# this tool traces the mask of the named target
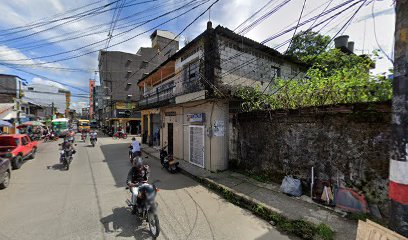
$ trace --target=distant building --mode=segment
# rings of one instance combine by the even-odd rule
[[[33,83],[23,88],[24,94],[23,100],[28,102],[32,102],[39,105],[47,107],[51,106],[53,102],[55,107],[59,113],[65,113],[65,109],[67,108],[67,99],[69,102],[69,96],[67,96],[68,90],[49,85],[36,83]]]
[[[136,134],[140,133],[141,125],[141,117],[140,112],[134,111],[136,104],[140,97],[139,90],[137,83],[142,77],[146,75],[175,53],[179,48],[179,40],[176,35],[168,31],[157,30],[150,36],[152,43],[152,47],[143,47],[138,50],[136,54],[116,51],[100,51],[98,59],[99,61],[99,69],[100,83],[104,93],[102,110],[103,125],[117,128],[120,126],[128,132],[132,134]]]
[[[89,107],[86,107],[81,109],[81,114],[80,118],[83,119],[89,119],[90,115]]]
[[[13,75],[4,74],[0,74],[0,103],[15,103],[15,99],[19,97],[19,93],[21,93],[23,79],[17,76]]]
[[[102,120],[103,107],[104,89],[100,86],[95,86],[93,89],[93,98],[94,114],[94,118],[98,123],[99,125]]]

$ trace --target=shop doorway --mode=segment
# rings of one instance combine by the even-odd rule
[[[167,130],[168,128],[168,150],[169,154],[173,154],[173,123],[168,123]]]
[[[151,137],[151,144],[154,146],[160,146],[160,133],[161,121],[160,114],[152,114],[151,117],[151,133],[149,134]]]
[[[142,143],[147,144],[148,136],[148,126],[149,122],[148,119],[148,115],[144,115],[143,118],[143,128],[142,139]]]
[[[189,162],[200,167],[204,168],[204,160],[205,162],[204,153],[204,126],[189,126]]]
[[[136,135],[141,134],[141,121],[137,120],[130,120],[128,123],[128,127],[127,132],[131,134],[132,135]]]

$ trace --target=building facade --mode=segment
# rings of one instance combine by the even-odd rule
[[[32,102],[39,105],[46,107],[51,107],[53,104],[58,112],[64,114],[66,109],[69,108],[70,94],[68,90],[49,85],[36,83],[33,83],[23,88],[24,94],[23,100],[27,102]]]
[[[220,26],[213,28],[209,22],[207,30],[138,82],[142,99],[137,104],[142,113],[142,123],[143,141],[151,145],[167,146],[169,152],[173,154],[175,158],[184,160],[190,163],[211,171],[225,170],[228,166],[230,124],[234,119],[236,112],[234,92],[242,86],[257,86],[266,92],[271,92],[275,89],[273,82],[275,78],[294,79],[303,77],[306,67],[303,63],[281,54],[277,51],[252,40],[236,34],[230,30]]]
[[[139,90],[137,83],[140,79],[167,59],[179,49],[178,39],[172,32],[157,30],[151,35],[152,47],[145,48],[143,47],[138,50],[136,54],[116,51],[100,51],[99,56],[99,69],[100,83],[104,93],[103,102],[101,107],[102,111],[101,117],[103,120],[103,125],[115,128],[115,132],[119,125],[129,133],[134,134],[140,134],[141,124],[141,115],[139,111],[134,111],[136,104],[140,97]]]

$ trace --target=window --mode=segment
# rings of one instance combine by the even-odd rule
[[[148,66],[148,61],[143,61],[141,64],[141,68],[144,69],[146,69]]]
[[[197,80],[198,79],[199,71],[199,61],[194,61],[194,62],[187,64],[187,65],[184,70],[184,80],[191,81]]]
[[[27,138],[29,137],[23,137],[22,140],[22,145],[27,145],[29,141],[28,140]]]

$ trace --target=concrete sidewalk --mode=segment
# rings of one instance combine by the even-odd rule
[[[183,173],[196,177],[210,181],[222,187],[226,187],[239,194],[245,196],[249,199],[262,204],[276,212],[292,220],[302,219],[317,224],[324,223],[332,228],[335,232],[335,239],[348,240],[352,240],[356,238],[357,226],[357,222],[342,217],[340,213],[336,212],[332,209],[317,204],[311,201],[309,197],[303,196],[300,198],[291,197],[284,194],[279,191],[279,185],[272,183],[262,183],[239,173],[228,171],[217,173],[212,173],[189,163],[185,161],[181,160],[179,165]],[[142,145],[142,151],[156,158],[159,158],[159,151],[146,145]]]

